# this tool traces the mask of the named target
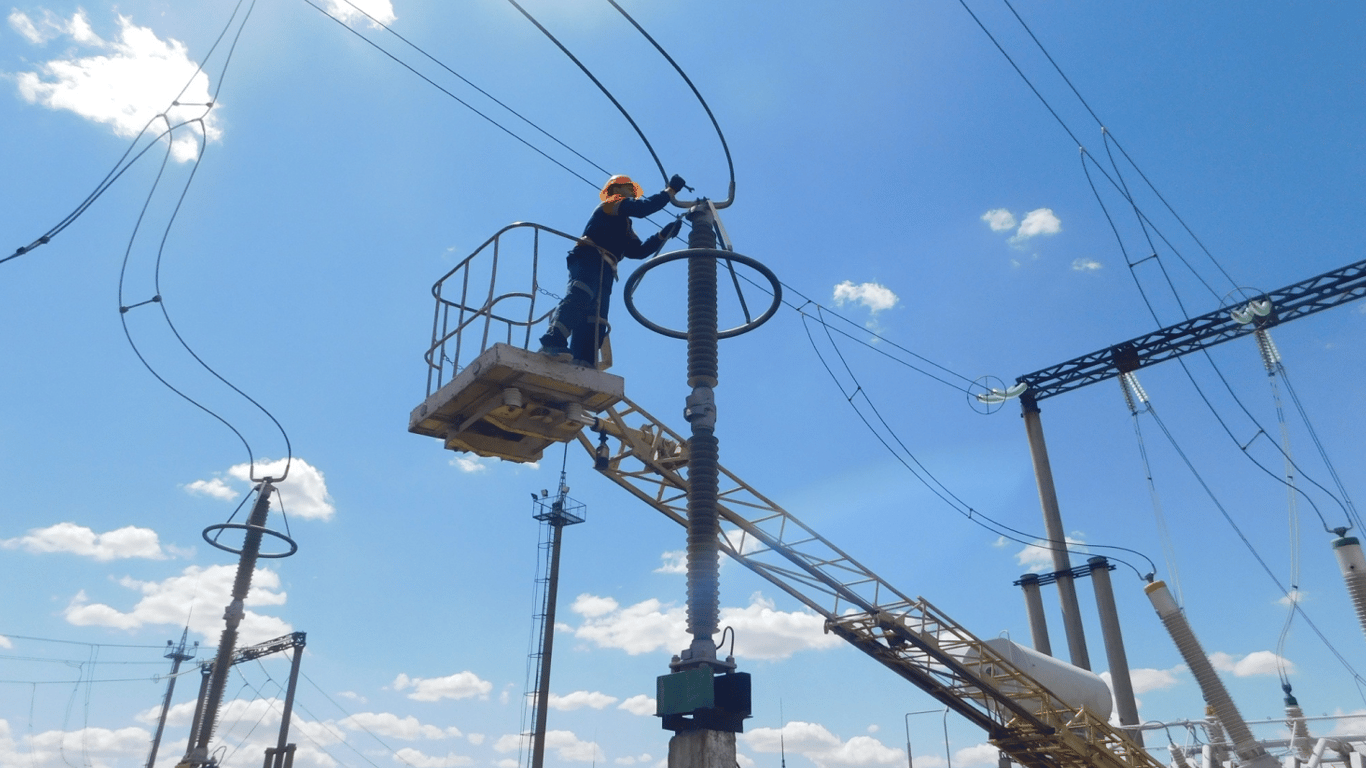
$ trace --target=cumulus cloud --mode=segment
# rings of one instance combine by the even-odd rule
[[[992,231],[1004,231],[1012,229],[1016,226],[1016,220],[1012,213],[1006,209],[992,209],[981,216],[981,220],[987,222]]]
[[[416,768],[457,768],[474,764],[474,759],[451,752],[443,756],[428,755],[416,749],[410,748],[401,748],[394,753],[394,760]]]
[[[686,550],[676,550],[662,553],[661,558],[662,563],[660,567],[654,570],[655,573],[674,574],[686,574],[687,569],[686,564]]]
[[[1216,652],[1209,654],[1210,661],[1217,670],[1229,672],[1238,677],[1265,676],[1277,675],[1282,667],[1287,674],[1295,673],[1295,665],[1290,661],[1270,651],[1257,651],[1242,657],[1238,657],[1222,652]]]
[[[472,672],[463,671],[445,677],[437,678],[409,678],[406,674],[400,673],[393,683],[393,689],[401,691],[411,687],[415,690],[406,696],[412,700],[432,702],[447,698],[460,699],[479,697],[486,698],[492,689],[492,683],[481,679]]]
[[[148,625],[184,626],[188,618],[190,630],[208,637],[216,637],[223,629],[222,608],[231,602],[232,585],[236,574],[236,565],[220,565],[207,568],[189,566],[180,575],[158,582],[143,582],[125,576],[117,582],[121,587],[141,593],[141,597],[131,610],[123,611],[106,604],[91,602],[83,590],[70,600],[63,613],[69,623],[80,626],[101,626],[132,630]],[[246,612],[238,630],[243,644],[252,644],[284,635],[292,631],[290,625],[278,618],[257,613],[252,608],[283,605],[288,597],[280,588],[280,577],[267,567],[254,570],[251,589],[245,602]],[[193,605],[209,609],[190,610]]]
[[[8,549],[21,549],[33,553],[69,553],[93,558],[99,561],[109,561],[117,559],[139,558],[160,560],[168,557],[167,551],[163,550],[156,532],[150,529],[128,526],[104,533],[96,533],[92,529],[69,522],[64,522],[40,529],[32,529],[26,536],[0,541],[0,547]],[[182,551],[168,547],[173,554],[186,554]]]
[[[655,714],[657,706],[656,700],[644,694],[640,694],[628,698],[621,703],[617,708],[638,716],[651,716]]]
[[[686,612],[684,607],[649,599],[631,606],[621,607],[613,599],[581,594],[574,602],[570,609],[584,617],[582,624],[572,630],[574,636],[604,648],[617,648],[633,655],[686,646],[690,640],[686,630]],[[776,610],[772,602],[756,593],[745,608],[724,607],[720,614],[721,623],[733,627],[736,634],[735,655],[752,659],[782,659],[802,650],[821,650],[840,646],[842,642],[837,637],[823,633],[823,618],[808,612],[788,612]]]
[[[837,306],[841,306],[847,302],[859,303],[874,313],[889,309],[899,301],[899,297],[888,288],[877,283],[867,282],[856,285],[846,280],[835,286],[834,290],[833,299]]]
[[[1071,268],[1073,271],[1088,272],[1093,272],[1102,269],[1103,265],[1099,262],[1093,259],[1087,258],[1077,258],[1072,263]]]
[[[558,730],[546,731],[545,742],[547,749],[554,749],[560,760],[568,762],[594,762],[601,753],[599,745],[595,742],[581,740],[570,731]],[[525,735],[507,734],[499,738],[492,747],[498,752],[506,753],[518,750],[526,739]]]
[[[450,464],[465,473],[477,473],[487,471],[492,461],[491,458],[487,460],[477,456],[463,456],[457,455],[450,460]]]
[[[1149,691],[1167,689],[1175,686],[1179,683],[1178,676],[1186,672],[1186,666],[1178,665],[1172,668],[1164,670],[1147,668],[1132,669],[1130,673],[1133,689],[1136,694],[1141,694]]]
[[[577,691],[564,695],[551,694],[548,703],[548,707],[561,711],[573,711],[587,707],[596,710],[601,710],[617,702],[617,698],[600,692]]]
[[[327,0],[327,9],[330,14],[348,24],[355,22],[363,22],[368,26],[373,27],[377,26],[369,17],[385,25],[392,24],[396,19],[391,0],[352,0],[348,3],[341,0]]]
[[[205,106],[212,101],[208,76],[188,55],[186,46],[177,40],[160,40],[151,29],[135,25],[129,17],[119,16],[117,39],[108,42],[94,33],[83,10],[66,20],[46,12],[39,21],[15,10],[9,17],[10,26],[31,43],[40,45],[64,36],[76,44],[67,58],[55,59],[39,65],[35,71],[21,72],[13,77],[24,100],[58,110],[67,110],[97,123],[108,125],[120,137],[133,138],[165,110],[165,118],[150,128],[157,133],[186,121],[194,120],[172,134],[172,155],[181,162],[196,159],[201,141],[218,141],[222,133],[216,113]]]
[[[271,502],[274,509],[282,507],[286,513],[305,519],[330,520],[336,512],[322,472],[302,458],[295,457],[288,461],[288,475],[286,479],[275,483],[278,494]],[[285,474],[287,460],[262,459],[255,466],[245,463],[232,466],[227,471],[207,480],[197,480],[183,486],[187,492],[227,500],[238,499],[253,488],[252,477],[278,477]],[[228,479],[236,481],[236,488],[229,484]]]
[[[1051,209],[1041,208],[1028,212],[1011,241],[1020,241],[1041,235],[1053,235],[1061,231],[1061,222]]]
[[[443,728],[433,725],[421,723],[415,716],[401,718],[391,713],[377,713],[367,712],[351,715],[341,720],[338,725],[345,729],[365,731],[376,735],[406,740],[458,738],[462,735],[458,728],[453,727]]]
[[[1015,555],[1019,565],[1025,568],[1027,573],[1034,573],[1051,572],[1054,568],[1052,553],[1048,543],[1039,538]],[[1086,553],[1084,541],[1080,538],[1081,534],[1075,533],[1064,538],[1068,548],[1073,554]]]
[[[990,744],[983,743],[956,751],[954,755],[954,764],[961,766],[995,766],[999,764],[1000,749]]]
[[[796,752],[808,758],[820,768],[840,768],[844,766],[900,765],[906,762],[904,750],[888,747],[872,736],[856,736],[844,741],[821,725],[791,720],[780,729],[758,728],[739,736],[751,750],[765,753]]]

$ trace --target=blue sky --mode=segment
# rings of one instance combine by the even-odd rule
[[[249,488],[246,447],[225,425],[170,392],[138,361],[123,328],[160,376],[232,424],[259,460],[294,459],[283,502],[298,555],[261,564],[247,606],[246,643],[307,631],[295,732],[301,766],[516,766],[539,532],[526,495],[556,485],[561,463],[589,521],[566,532],[548,765],[659,765],[669,737],[652,716],[653,682],[681,646],[684,531],[598,475],[581,449],[550,449],[537,467],[470,459],[406,432],[407,413],[423,399],[434,281],[501,227],[518,220],[578,232],[607,173],[632,173],[650,192],[664,185],[644,144],[590,81],[508,3],[368,0],[369,13],[561,141],[554,142],[336,0],[247,4],[155,1],[14,4],[0,33],[1,253],[27,246],[73,211],[188,81],[171,119],[200,119],[151,149],[52,241],[0,266],[0,335],[8,365],[0,391],[0,560],[12,586],[0,595],[0,764],[143,766],[168,667],[159,649],[186,626],[203,647],[216,645],[235,561],[199,538],[202,528],[227,521]],[[858,387],[914,457],[975,511],[1032,535],[1043,529],[1019,408],[976,413],[962,389],[978,377],[1013,378],[1217,308],[1243,292],[1275,289],[1360,260],[1365,11],[1359,4],[1013,3],[1086,103],[1080,102],[1004,3],[955,3],[623,4],[682,66],[712,107],[734,159],[737,195],[721,217],[737,251],[766,263],[793,290],[847,319],[843,368],[819,326],[787,307],[759,331],[722,343],[718,430],[722,464],[908,594],[921,595],[981,637],[1029,638],[1016,577],[1051,567],[1031,549],[977,526],[932,494],[866,428],[848,397]],[[1361,633],[1323,531],[1348,520],[1331,496],[1314,488],[1296,503],[1247,456],[1281,472],[1277,407],[1254,345],[1247,338],[1139,375],[1175,445],[1149,415],[1138,420],[1157,495],[1150,494],[1132,419],[1114,381],[1044,401],[1042,415],[1068,534],[1084,544],[1129,546],[1157,563],[1249,721],[1282,714],[1278,657],[1308,715],[1345,715],[1366,710],[1354,670],[1366,666]],[[832,637],[796,601],[734,564],[722,568],[723,622],[737,628],[737,661],[754,676],[754,715],[738,745],[742,766],[777,765],[780,732],[792,766],[904,765],[908,729],[917,766],[994,766],[980,730],[937,709],[931,698]],[[726,197],[727,162],[706,114],[667,63],[606,2],[523,2],[629,110],[670,172],[713,199]],[[1329,484],[1316,437],[1351,493],[1361,494],[1366,312],[1354,302],[1271,331],[1312,434],[1281,381],[1287,438],[1302,475]],[[1200,719],[1199,692],[1126,565],[1114,582],[1144,721]],[[635,324],[618,300],[613,312],[616,367],[631,399],[683,432],[684,346]],[[232,764],[256,764],[273,737],[287,662],[276,657],[235,670],[219,735]],[[659,269],[641,292],[662,321],[680,326],[681,270]],[[159,766],[182,754],[197,678],[180,679]],[[269,411],[289,435],[185,354],[153,304],[118,312],[156,295],[198,357]],[[371,40],[563,165],[553,162],[367,44]],[[1288,609],[1269,572],[1290,585],[1333,650]],[[1093,665],[1106,667],[1088,585],[1081,584]],[[1366,733],[1358,719],[1315,721],[1311,733]],[[1101,171],[1130,185],[1149,232]],[[1065,648],[1054,593],[1045,590],[1055,650]],[[1112,165],[1101,123],[1135,163]],[[983,25],[1035,86],[1055,118],[983,31]],[[564,278],[553,254],[542,279],[555,290]],[[886,356],[892,342],[934,364]]]

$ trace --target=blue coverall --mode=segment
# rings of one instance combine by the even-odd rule
[[[639,199],[613,196],[595,209],[584,230],[583,238],[594,245],[579,243],[567,255],[569,278],[565,296],[550,317],[550,328],[540,340],[544,348],[569,348],[574,360],[596,366],[597,352],[609,330],[607,322],[612,286],[616,276],[616,262],[623,258],[642,259],[652,255],[663,246],[659,232],[642,242],[632,229],[631,218],[644,218],[663,209],[670,201],[666,190]],[[604,258],[598,247],[611,254],[613,258]]]

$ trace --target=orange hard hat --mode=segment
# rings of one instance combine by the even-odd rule
[[[628,176],[623,174],[618,174],[610,177],[600,192],[600,199],[604,201],[608,200],[611,195],[609,191],[612,186],[619,185],[628,184],[632,186],[634,191],[634,197],[643,197],[643,189]]]

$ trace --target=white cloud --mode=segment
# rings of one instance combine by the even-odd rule
[[[392,3],[388,0],[353,0],[349,3],[338,0],[327,0],[328,12],[332,15],[349,24],[353,22],[362,21],[373,28],[375,24],[365,14],[386,25],[392,24],[396,19]]]
[[[1077,258],[1072,263],[1071,267],[1072,271],[1091,272],[1098,271],[1103,268],[1102,264],[1094,259],[1086,258]]]
[[[581,594],[570,608],[586,619],[573,632],[575,636],[605,648],[618,648],[633,656],[665,649],[680,649],[688,645],[690,638],[686,631],[685,608],[651,599],[623,608],[611,599]],[[719,623],[735,628],[735,655],[740,658],[757,659],[782,659],[802,650],[820,650],[841,646],[839,638],[823,632],[823,619],[813,613],[777,611],[772,603],[756,593],[745,608],[722,608]]]
[[[239,497],[239,492],[232,489],[220,478],[215,477],[209,480],[197,480],[184,486],[185,490],[191,494],[208,496],[224,500],[233,500]]]
[[[279,499],[271,501],[282,505],[286,513],[306,519],[328,520],[334,515],[335,509],[327,489],[323,473],[303,459],[295,457],[288,462],[288,478],[275,484],[279,493]],[[255,471],[257,477],[279,477],[286,472],[286,460],[275,460],[263,459],[256,464]],[[229,468],[228,474],[245,483],[251,483],[252,468],[251,464],[243,463]]]
[[[656,700],[644,694],[640,694],[628,698],[621,703],[617,708],[638,716],[653,716],[657,708],[657,704]]]
[[[687,570],[686,561],[686,550],[675,550],[662,553],[661,558],[662,563],[660,567],[654,570],[655,573],[672,574],[686,574]]]
[[[1011,242],[1018,242],[1041,235],[1053,235],[1061,231],[1061,222],[1051,209],[1041,208],[1029,212],[1021,223],[1015,235],[1011,238]]]
[[[450,461],[451,465],[466,473],[477,473],[487,471],[492,461],[491,459],[487,460],[477,456],[455,456]]]
[[[67,622],[80,626],[104,626],[130,630],[149,625],[183,626],[188,620],[191,631],[216,638],[223,628],[222,609],[231,602],[232,585],[236,574],[236,565],[220,565],[207,568],[189,566],[180,575],[158,582],[143,582],[126,577],[118,581],[119,585],[142,594],[141,599],[127,613],[101,603],[91,603],[84,590],[73,597],[64,611]],[[277,618],[256,613],[252,608],[283,605],[288,597],[280,588],[280,577],[267,567],[254,570],[252,586],[246,601],[246,613],[239,627],[242,644],[252,644],[284,635],[292,631],[290,625]]]
[[[841,766],[902,765],[907,759],[902,749],[890,748],[871,736],[857,736],[844,742],[822,725],[792,720],[780,729],[768,728],[755,729],[738,737],[752,750],[763,753],[796,752],[808,758],[820,768],[837,768]]]
[[[63,522],[41,529],[30,530],[27,536],[0,541],[0,546],[9,549],[21,549],[33,553],[69,553],[93,558],[100,561],[109,561],[117,559],[137,558],[161,560],[169,557],[160,545],[157,533],[151,529],[128,526],[100,534],[95,533],[92,529],[69,522]]]
[[[338,694],[339,697],[358,702],[358,703],[363,704],[367,703],[368,700],[362,695],[353,691],[343,691]]]
[[[197,158],[200,140],[216,141],[222,136],[216,113],[205,106],[211,99],[208,76],[188,57],[185,45],[176,40],[161,41],[150,28],[136,26],[129,17],[118,16],[118,38],[107,42],[94,33],[82,10],[65,22],[47,13],[40,23],[17,11],[10,14],[9,24],[33,44],[41,44],[61,36],[69,37],[90,55],[71,54],[67,57],[46,62],[35,70],[14,75],[21,96],[31,103],[39,103],[51,109],[68,110],[94,122],[109,125],[119,137],[134,138],[165,109],[167,118],[150,128],[157,133],[187,120],[196,120],[174,131],[172,146],[173,157],[181,162]],[[182,106],[171,106],[173,100],[181,102]]]
[[[485,740],[485,735],[481,733],[471,733],[466,736],[467,740],[472,744],[477,746],[482,744]]]
[[[563,695],[551,694],[549,699],[548,706],[560,711],[573,711],[586,707],[596,710],[601,710],[617,702],[617,698],[600,692],[576,691],[569,694]]]
[[[1282,667],[1287,674],[1294,674],[1296,665],[1270,651],[1257,651],[1240,658],[1219,651],[1209,654],[1210,661],[1217,670],[1231,672],[1238,677],[1264,676],[1277,675]]]
[[[1013,215],[1006,209],[992,209],[981,216],[981,220],[987,222],[993,231],[1003,231],[1013,229],[1016,225],[1016,220]]]
[[[367,712],[348,716],[338,723],[341,727],[351,730],[365,731],[376,735],[407,740],[457,738],[462,735],[458,728],[453,727],[443,728],[433,725],[421,723],[415,716],[401,718],[391,713],[375,713]]]
[[[899,297],[892,291],[886,287],[876,283],[867,282],[856,285],[846,280],[835,286],[833,299],[837,306],[841,306],[847,302],[858,302],[874,313],[891,308],[899,301]]]
[[[427,755],[418,750],[411,748],[404,748],[396,751],[393,756],[393,761],[416,768],[457,768],[474,764],[474,760],[467,756],[459,755],[453,752],[448,753],[444,756]]]
[[[256,462],[254,470],[250,463],[238,464],[208,480],[197,480],[182,486],[189,493],[209,496],[224,500],[235,500],[248,493],[255,484],[251,479],[253,474],[258,478],[277,478],[285,474],[288,462],[288,476],[283,480],[274,483],[278,494],[271,499],[273,512],[283,508],[284,513],[306,519],[330,520],[336,511],[327,488],[324,473],[302,458],[295,457],[290,460],[262,459]],[[224,474],[239,484],[236,489],[225,480]]]
[[[1179,683],[1178,676],[1186,672],[1186,665],[1178,665],[1172,668],[1164,670],[1147,668],[1131,669],[1130,674],[1132,686],[1135,693],[1140,694],[1155,690],[1160,690],[1174,687]]]
[[[1028,573],[1050,572],[1054,570],[1054,565],[1052,551],[1044,540],[1038,539],[1015,555],[1019,565],[1025,568]],[[1079,534],[1075,534],[1065,537],[1066,544],[1073,557],[1080,553],[1086,553],[1085,545]]]
[[[976,766],[992,767],[997,766],[1000,750],[993,745],[984,743],[958,750],[954,755],[954,765],[964,768],[972,768]]]
[[[409,678],[406,674],[400,673],[393,683],[393,688],[400,691],[409,688],[415,688],[413,693],[407,694],[408,698],[419,701],[438,701],[445,698],[460,699],[477,697],[486,698],[492,689],[492,683],[481,679],[472,672],[463,671],[445,677],[437,678]]]
[[[560,760],[570,762],[594,762],[602,752],[596,742],[582,741],[570,731],[558,730],[546,731],[545,742],[547,748],[555,750]],[[508,734],[499,738],[494,745],[495,752],[505,753],[518,750],[527,739],[524,735]]]
[[[13,647],[12,641],[11,641],[6,637],[0,634],[0,648],[9,649]]]

